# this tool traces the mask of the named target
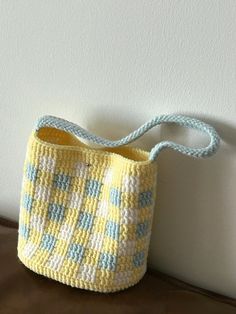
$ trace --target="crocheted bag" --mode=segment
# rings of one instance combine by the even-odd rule
[[[212,155],[217,150],[219,143],[219,138],[214,128],[198,120],[180,115],[162,115],[151,120],[127,136],[117,141],[111,141],[94,135],[74,124],[62,119],[50,116],[45,116],[39,119],[29,140],[24,168],[19,222],[18,257],[24,265],[37,273],[72,286],[102,292],[111,292],[121,290],[136,284],[143,276],[146,270],[148,250],[150,238],[155,198],[157,166],[156,159],[162,149],[171,148],[184,154],[196,157],[206,157]],[[161,142],[154,147],[150,153],[136,148],[132,148],[125,145],[140,137],[151,128],[164,122],[173,123],[203,131],[210,136],[210,144],[204,148],[191,148],[168,141]],[[78,137],[101,145],[102,149],[92,148],[79,141]]]

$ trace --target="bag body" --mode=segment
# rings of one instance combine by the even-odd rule
[[[153,126],[150,122],[120,141],[111,141],[98,137],[67,121],[53,117],[47,116],[40,119],[29,139],[24,167],[24,171],[21,198],[19,223],[18,256],[22,263],[35,272],[63,283],[76,287],[102,292],[111,292],[121,290],[136,284],[146,272],[148,251],[150,240],[156,192],[157,162],[155,160],[161,149],[170,147],[189,155],[194,155],[198,157],[205,157],[215,152],[219,144],[219,138],[213,128],[201,122],[206,129],[202,130],[210,134],[211,142],[207,148],[197,149],[188,148],[169,142],[160,142],[150,153],[126,145],[140,136]],[[78,136],[102,145],[102,148],[92,148],[79,141]],[[192,121],[200,121],[189,118]]]

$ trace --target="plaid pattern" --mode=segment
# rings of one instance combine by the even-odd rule
[[[18,248],[19,257],[26,266],[39,273],[70,285],[97,291],[107,292],[120,290],[133,285],[140,280],[145,273],[152,220],[155,192],[156,172],[155,163],[142,163],[123,158],[113,154],[109,155],[95,153],[88,149],[84,152],[70,150],[60,150],[47,143],[47,148],[33,136],[30,140],[24,170],[24,176],[21,201]]]

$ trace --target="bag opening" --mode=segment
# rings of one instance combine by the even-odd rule
[[[83,149],[93,150],[106,152],[116,154],[133,161],[148,161],[149,153],[140,149],[135,148],[128,146],[123,146],[111,148],[109,147],[94,148],[82,142],[75,136],[65,131],[50,127],[41,127],[37,132],[37,137],[41,140],[47,143],[58,145],[79,147]]]

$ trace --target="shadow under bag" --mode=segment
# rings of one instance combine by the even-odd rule
[[[120,140],[112,141],[99,137],[68,121],[52,116],[45,116],[39,119],[29,139],[24,167],[19,223],[18,252],[18,257],[24,265],[37,273],[72,286],[102,292],[113,292],[127,288],[137,283],[145,274],[147,266],[147,260],[155,201],[157,166],[156,159],[163,148],[171,148],[184,154],[195,157],[207,157],[215,153],[219,145],[219,138],[214,128],[207,124],[195,119],[179,115],[162,115],[149,121],[135,131]],[[150,129],[162,123],[174,123],[182,126],[196,129],[209,134],[210,142],[208,146],[203,148],[191,148],[168,141],[159,142],[149,153],[126,145],[137,139]],[[92,148],[80,141],[79,138],[99,144],[102,148]]]

